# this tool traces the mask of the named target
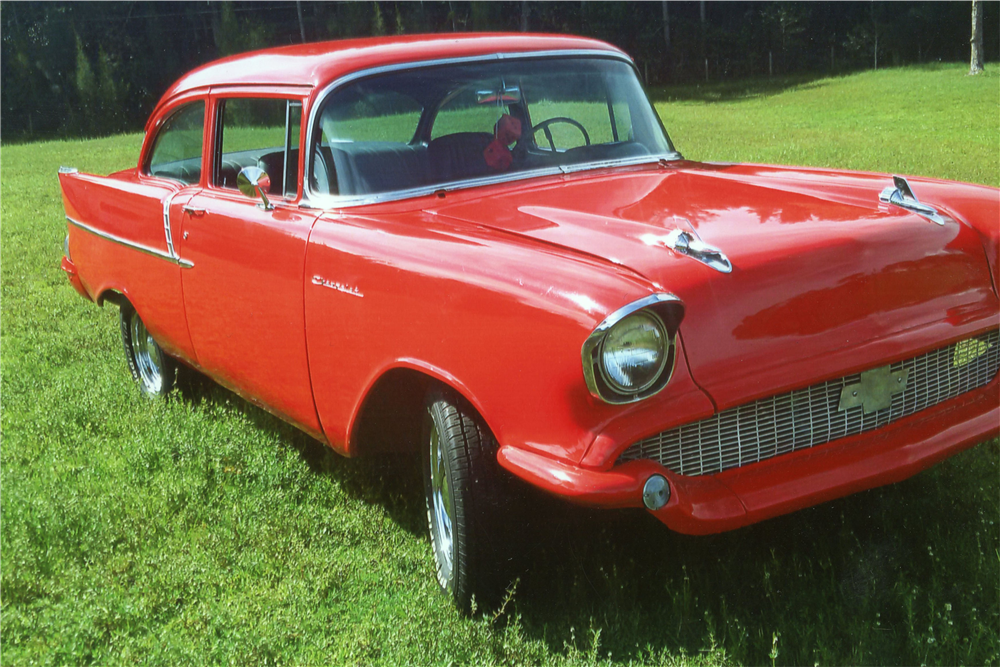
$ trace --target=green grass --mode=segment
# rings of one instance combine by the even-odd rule
[[[821,166],[928,176],[1000,186],[1000,68],[993,64],[981,75],[969,78],[962,66],[949,64],[865,72],[843,77],[814,80],[770,80],[650,91],[658,111],[678,150],[690,159]]]
[[[997,664],[1000,645],[1000,445],[987,442],[909,480],[727,534],[697,538],[674,535],[641,513],[587,512],[544,501],[524,543],[533,564],[502,612],[464,619],[437,592],[423,514],[420,480],[409,459],[358,462],[339,459],[305,436],[219,387],[207,385],[160,404],[142,399],[128,376],[118,340],[116,308],[99,309],[77,297],[58,268],[65,225],[55,173],[60,163],[102,173],[134,165],[142,137],[129,135],[85,142],[54,142],[3,147],[0,203],[2,225],[0,430],[0,632],[3,664],[338,664],[557,663],[586,664]],[[692,158],[802,163],[958,178],[999,184],[998,68],[973,81],[955,66],[869,73],[744,95],[718,88],[718,100],[657,103],[677,147]]]

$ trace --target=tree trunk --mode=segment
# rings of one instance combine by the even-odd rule
[[[667,0],[662,0],[662,21],[665,47],[668,52],[670,48],[670,29],[668,5]]]
[[[529,8],[527,0],[522,0],[521,5],[520,30],[522,32],[528,32],[528,28]]]
[[[972,0],[972,29],[970,42],[971,44],[970,75],[980,74],[983,70],[983,20],[982,16],[983,12],[981,0]]]
[[[670,26],[668,4],[667,0],[662,0],[662,26],[664,42],[663,70],[664,76],[663,81],[670,82],[672,78],[671,74],[672,68]]]
[[[300,31],[301,40],[304,44],[306,41],[305,31],[302,11],[301,0],[296,0],[296,6]]]
[[[701,33],[700,38],[701,52],[700,54],[702,58],[707,58],[706,43],[706,4],[705,0],[700,0],[700,21]]]

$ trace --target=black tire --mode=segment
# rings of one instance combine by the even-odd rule
[[[499,601],[506,585],[510,559],[508,535],[511,515],[504,510],[513,504],[508,483],[496,460],[497,441],[469,404],[448,392],[435,390],[428,395],[426,415],[421,443],[428,524],[438,583],[463,613],[470,613],[473,596],[479,608],[490,608]],[[441,482],[447,482],[447,492],[442,487]]]
[[[146,329],[145,325],[131,304],[123,302],[120,307],[120,329],[125,356],[131,373],[143,394],[152,398],[161,398],[166,396],[174,386],[177,378],[177,364],[173,359],[166,355]]]

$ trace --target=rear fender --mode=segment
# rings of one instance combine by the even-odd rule
[[[175,198],[179,184],[159,179],[104,177],[63,169],[59,175],[67,221],[70,254],[80,282],[87,294],[96,302],[103,302],[109,290],[125,295],[143,319],[149,331],[168,354],[188,360],[195,358],[188,331],[181,290],[180,264],[167,237],[164,215],[164,202]]]

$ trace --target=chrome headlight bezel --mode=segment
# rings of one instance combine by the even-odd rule
[[[603,381],[615,392],[624,395],[637,394],[647,390],[657,383],[668,360],[671,342],[665,326],[661,318],[654,311],[647,309],[641,309],[628,315],[606,331],[599,346],[598,355],[600,361],[598,365]],[[616,380],[612,371],[609,367],[608,357],[610,341],[616,332],[631,321],[637,319],[643,319],[657,330],[660,338],[656,368],[650,379],[643,383],[633,387],[628,387]]]
[[[657,293],[633,302],[617,310],[606,318],[588,337],[584,343],[581,352],[584,375],[588,389],[593,396],[611,404],[627,404],[648,398],[663,389],[669,381],[675,365],[675,342],[676,332],[684,313],[684,306],[676,296],[668,293]],[[611,381],[604,366],[603,346],[608,335],[614,327],[627,318],[641,311],[652,316],[661,326],[666,338],[663,356],[658,374],[649,382],[635,390],[628,390]]]

